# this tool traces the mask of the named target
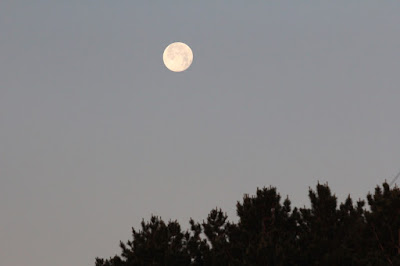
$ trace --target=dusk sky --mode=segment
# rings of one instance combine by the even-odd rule
[[[0,266],[47,266],[94,265],[96,257],[109,257],[119,252],[118,242],[131,239],[131,227],[139,228],[142,219],[148,220],[152,214],[161,216],[165,220],[176,219],[187,229],[189,217],[201,222],[213,208],[220,207],[236,222],[236,203],[245,193],[255,194],[257,187],[275,186],[284,199],[288,194],[293,206],[309,205],[308,188],[326,182],[341,201],[349,194],[355,199],[362,198],[385,180],[390,181],[400,170],[400,1],[175,1],[107,1],[1,0],[0,7]],[[194,56],[192,65],[185,72],[175,73],[165,67],[162,58],[164,49],[177,40],[191,46]]]

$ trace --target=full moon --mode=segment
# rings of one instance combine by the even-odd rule
[[[164,51],[163,56],[163,61],[166,67],[170,70],[174,72],[180,72],[184,71],[189,68],[189,67],[192,63],[193,59],[193,55],[192,51],[190,47],[184,43],[180,42],[174,42],[167,46]]]

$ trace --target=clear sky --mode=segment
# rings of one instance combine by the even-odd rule
[[[253,194],[257,187],[276,186],[282,197],[289,196],[295,206],[308,205],[308,187],[327,181],[340,200],[350,193],[354,199],[362,198],[378,184],[391,179],[400,169],[400,1],[171,1],[65,1],[43,0],[31,1],[1,0],[0,5],[0,265],[60,266],[93,265],[95,257],[109,257],[119,252],[118,243],[131,238],[131,226],[137,228],[142,218],[148,219],[152,213],[166,219],[177,219],[186,228],[190,217],[201,222],[213,207],[221,207],[235,221],[235,204],[246,193]],[[162,55],[165,47],[175,41],[186,42],[194,52],[193,65],[183,73],[170,72],[163,64]]]

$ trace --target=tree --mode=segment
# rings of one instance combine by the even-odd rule
[[[382,187],[376,186],[374,195],[370,194],[367,195],[368,203],[370,207],[370,211],[366,211],[366,216],[367,224],[371,237],[368,242],[370,250],[370,257],[381,264],[400,265],[400,189],[397,187],[390,189],[389,185],[385,182]]]
[[[129,241],[125,245],[122,241],[120,244],[122,251],[121,257],[116,256],[108,260],[96,259],[96,266],[114,266],[137,265],[188,265],[191,261],[189,254],[187,245],[189,240],[189,234],[186,232],[182,232],[180,225],[177,221],[171,221],[166,224],[160,217],[152,216],[149,223],[141,222],[142,230],[137,232],[133,227],[132,229],[133,241]]]
[[[255,196],[244,195],[242,202],[237,202],[238,223],[228,222],[228,216],[220,209],[216,208],[211,211],[205,221],[198,223],[190,219],[190,229],[184,232],[177,221],[164,222],[160,217],[152,216],[148,222],[142,221],[141,230],[137,231],[132,228],[132,240],[120,244],[121,254],[108,259],[96,258],[96,266],[170,265],[400,265],[400,190],[396,187],[392,188],[386,183],[375,188],[374,194],[367,194],[369,210],[365,209],[365,201],[359,200],[354,204],[350,196],[342,203],[338,204],[336,195],[332,194],[328,184],[317,184],[315,190],[309,189],[310,208],[291,208],[291,203],[288,197],[281,204],[281,198],[274,187],[258,189]]]
[[[296,233],[295,232],[296,222],[290,214],[291,210],[289,198],[286,198],[282,206],[280,202],[280,196],[274,187],[257,189],[256,196],[250,197],[246,195],[243,199],[243,203],[237,203],[237,213],[239,217],[238,229],[240,237],[237,237],[236,242],[237,249],[241,250],[241,262],[250,265],[286,265],[293,260],[292,256],[295,252]]]

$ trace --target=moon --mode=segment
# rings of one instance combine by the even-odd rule
[[[163,56],[163,61],[166,67],[170,70],[174,72],[180,72],[184,71],[189,68],[192,63],[193,59],[193,55],[192,51],[190,47],[184,43],[180,42],[174,42],[167,46],[164,51]]]

